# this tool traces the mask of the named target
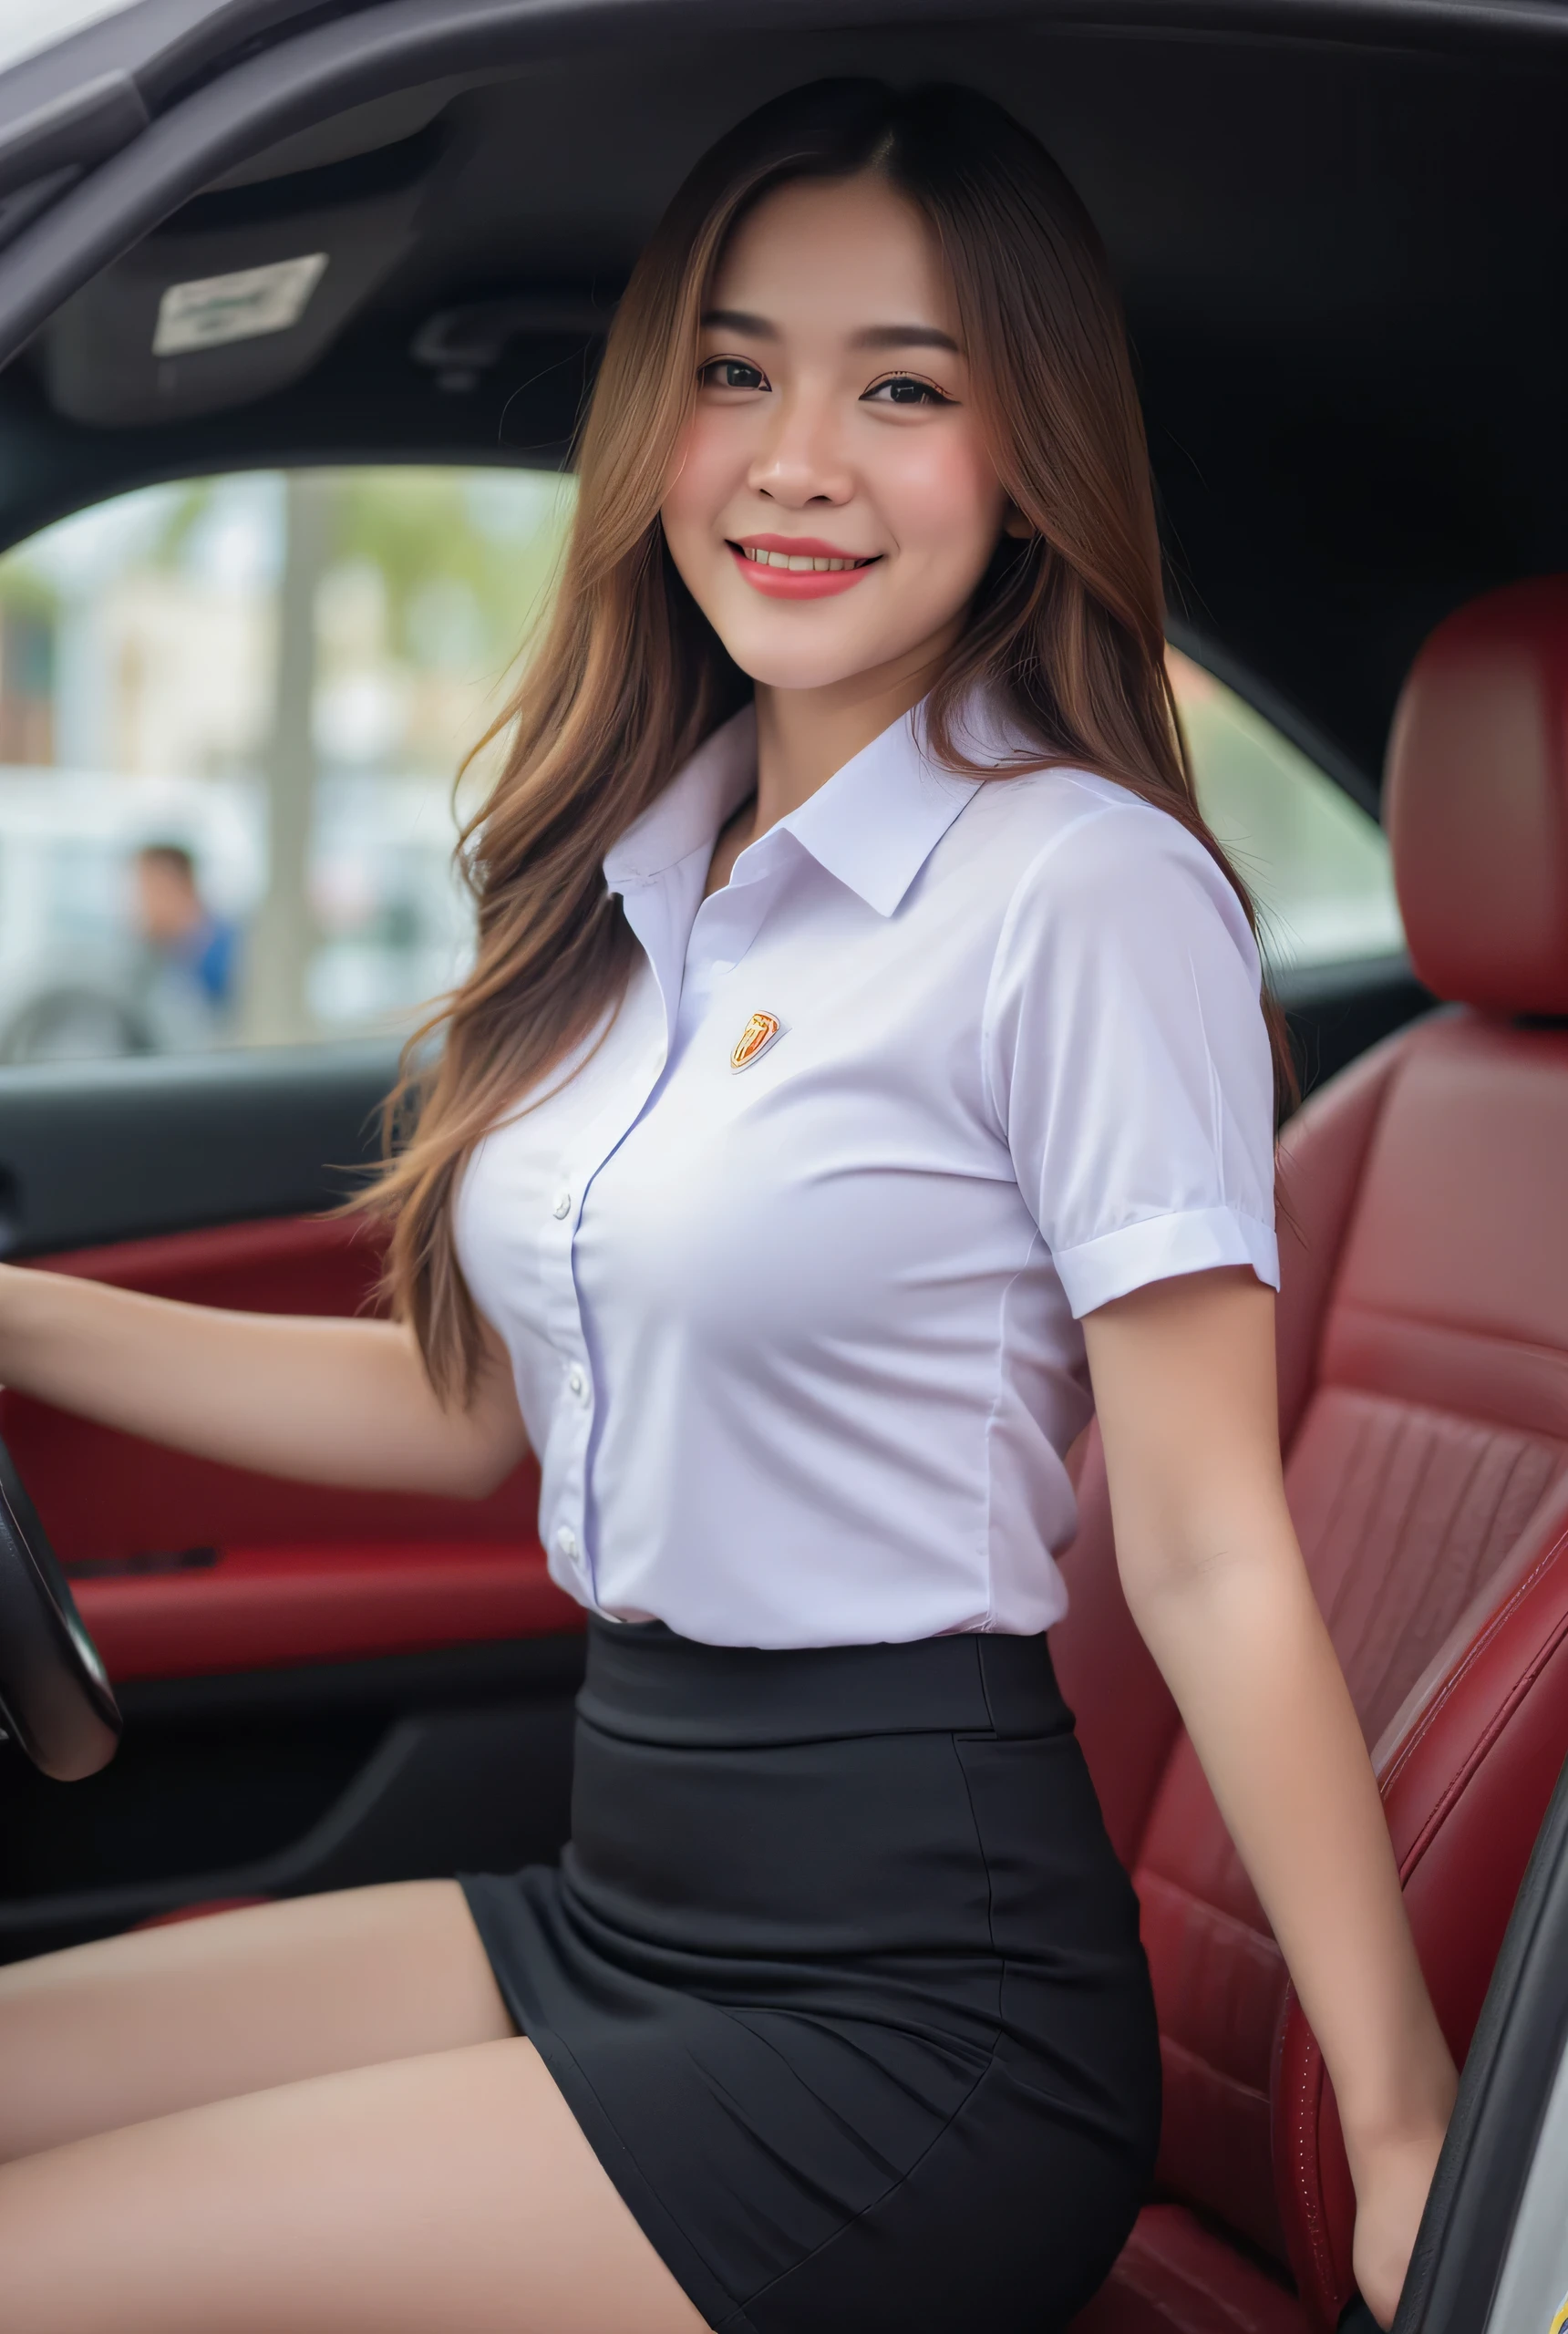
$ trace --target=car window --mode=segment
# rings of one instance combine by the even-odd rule
[[[418,1007],[459,975],[469,952],[470,908],[452,869],[454,771],[504,703],[521,641],[544,602],[571,505],[571,481],[520,470],[360,469],[219,476],[130,492],[50,527],[0,559],[0,1062],[315,1039],[411,1026]]]
[[[135,0],[0,0],[0,70],[44,50],[63,43],[71,34],[110,16],[127,12]]]
[[[1172,649],[1168,659],[1204,814],[1253,893],[1266,958],[1275,973],[1395,955],[1404,944],[1387,840],[1377,821],[1257,712],[1200,666]]]
[[[571,480],[518,469],[362,468],[237,473],[141,489],[64,520],[0,558],[0,1064],[404,1031],[468,962],[472,912],[453,869],[454,772],[503,705],[521,642],[545,603],[572,507]],[[1256,893],[1270,963],[1278,970],[1387,955],[1402,945],[1386,843],[1375,822],[1238,697],[1174,650],[1171,666],[1205,811]]]

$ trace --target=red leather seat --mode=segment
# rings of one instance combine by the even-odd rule
[[[1375,1757],[1418,1947],[1450,2045],[1463,2057],[1532,1841],[1568,1746],[1568,577],[1511,586],[1461,610],[1431,636],[1405,686],[1389,751],[1387,812],[1411,955],[1422,981],[1454,1007],[1390,1040],[1315,1096],[1287,1129],[1282,1149],[1281,1406],[1288,1491],[1308,1565]],[[1161,2192],[1076,2334],[1295,2334],[1335,2325],[1349,2298],[1353,2201],[1330,2089],[1275,1947],[1160,1677],[1131,1627],[1116,1579],[1102,1463],[1091,1445],[1081,1481],[1081,1531],[1068,1565],[1075,1606],[1053,1642],[1118,1847],[1136,1877],[1160,2013],[1166,2087]]]

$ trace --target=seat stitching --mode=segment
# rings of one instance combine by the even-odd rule
[[[1434,1722],[1438,1712],[1450,1700],[1469,1671],[1542,1576],[1568,1549],[1568,1530],[1564,1531],[1549,1547],[1481,1629],[1414,1724],[1410,1733],[1385,1771],[1385,1781],[1392,1781]]]
[[[1521,1678],[1479,1740],[1472,1754],[1456,1773],[1411,1847],[1400,1875],[1402,1884],[1418,1867],[1449,1815],[1501,1738],[1532,1687],[1568,1636],[1568,1616],[1564,1617],[1539,1658]]]
[[[1418,1450],[1410,1462],[1415,1479],[1411,1496],[1407,1499],[1395,1527],[1388,1562],[1376,1569],[1377,1578],[1356,1653],[1365,1650],[1377,1634],[1376,1627],[1400,1575],[1410,1535],[1415,1530],[1415,1513],[1419,1489],[1426,1472]],[[1386,1480],[1405,1458],[1415,1435],[1415,1421],[1410,1410],[1402,1406],[1396,1419],[1384,1472]],[[1356,1565],[1346,1569],[1346,1586],[1347,1590],[1366,1559],[1367,1544],[1372,1534],[1376,1506],[1369,1504]]]
[[[1161,2030],[1160,2038],[1162,2050],[1183,2061],[1187,2068],[1197,2071],[1233,2095],[1237,2101],[1267,2106],[1268,2092],[1233,2074],[1198,2050]]]
[[[1297,2168],[1311,2262],[1321,2290],[1332,2292],[1334,2266],[1322,2200],[1320,2150],[1316,2143],[1321,2115],[1322,2085],[1326,2071],[1315,2036],[1311,2050],[1305,2056],[1299,2078],[1296,2122]],[[1306,2156],[1309,2131],[1312,2138],[1312,2169],[1315,2175],[1309,2182]],[[1315,2087],[1315,2101],[1310,2094]]]
[[[1402,1518],[1392,1561],[1384,1570],[1380,1589],[1375,1596],[1370,1617],[1380,1616],[1402,1565],[1408,1537],[1414,1533],[1419,1494],[1431,1471],[1432,1459],[1430,1446],[1425,1462],[1418,1464],[1417,1481]],[[1495,1441],[1480,1426],[1476,1445],[1461,1481],[1449,1503],[1447,1523],[1433,1553],[1434,1568],[1455,1544],[1459,1517]],[[1414,1406],[1405,1413],[1404,1427],[1407,1433],[1414,1431]],[[1397,1645],[1385,1661],[1378,1686],[1385,1683]],[[1503,1494],[1501,1490],[1494,1507],[1493,1523]],[[1472,1595],[1476,1584],[1473,1577],[1468,1585]],[[1484,1544],[1490,1544],[1490,1530]]]
[[[1493,1616],[1422,1713],[1382,1778],[1385,1796],[1449,1705],[1473,1667],[1539,1581],[1568,1553],[1568,1532],[1563,1533]],[[1402,1881],[1415,1870],[1446,1815],[1509,1721],[1523,1696],[1555,1653],[1568,1629],[1566,1614],[1546,1645],[1518,1678],[1471,1751],[1455,1770],[1408,1853],[1401,1872]]]
[[[1568,1348],[1547,1343],[1538,1338],[1514,1336],[1505,1332],[1407,1311],[1396,1306],[1370,1302],[1363,1298],[1340,1297],[1333,1310],[1362,1317],[1370,1321],[1385,1320],[1427,1333],[1432,1332],[1495,1346],[1568,1365]],[[1339,1382],[1331,1379],[1319,1380],[1319,1385]]]
[[[1229,1932],[1233,1942],[1278,1947],[1271,1928],[1259,1928],[1226,1908],[1216,1904],[1182,1881],[1161,1871],[1157,1865],[1145,1862],[1137,1868],[1140,1880],[1145,1877],[1161,1888],[1202,1912],[1217,1926]]]
[[[1364,1447],[1373,1430],[1373,1415],[1364,1410],[1357,1422],[1346,1464],[1340,1473],[1326,1520],[1324,1531],[1316,1545],[1328,1544],[1340,1534],[1342,1512],[1350,1496],[1350,1483],[1364,1455]],[[1347,1565],[1330,1608],[1325,1617],[1331,1633],[1343,1599],[1347,1593],[1355,1567]]]
[[[1526,1669],[1443,1791],[1400,1867],[1402,1886],[1413,1874],[1463,1790],[1482,1763],[1525,1695],[1568,1635],[1568,1615]],[[1300,2204],[1311,2256],[1327,2290],[1332,2290],[1333,2267],[1320,2201],[1321,2183],[1306,2181],[1307,2117],[1314,2112],[1309,2092],[1315,2076],[1319,2093],[1326,2071],[1315,2036],[1298,2080],[1294,2137]],[[1563,1534],[1498,1611],[1417,1723],[1385,1774],[1385,1791],[1400,1772],[1485,1647],[1535,1585],[1568,1550],[1568,1533]]]

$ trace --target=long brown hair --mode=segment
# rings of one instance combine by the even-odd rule
[[[929,222],[949,272],[975,394],[1002,484],[1033,533],[1002,541],[927,706],[933,749],[954,769],[970,769],[954,743],[954,716],[975,683],[989,685],[1047,763],[1086,767],[1111,777],[1179,821],[1223,867],[1252,920],[1247,893],[1202,818],[1166,670],[1161,565],[1145,438],[1119,305],[1096,230],[1073,190],[1038,143],[996,104],[964,88],[934,85],[901,93],[870,78],[818,82],[766,104],[709,150],[679,190],[634,270],[615,317],[579,443],[574,525],[549,621],[492,738],[511,730],[502,775],[463,837],[462,859],[479,911],[475,967],[415,1040],[387,1112],[387,1158],[378,1181],[354,1204],[391,1225],[386,1278],[397,1312],[413,1325],[433,1384],[449,1399],[471,1390],[482,1352],[480,1323],[456,1260],[451,1206],[460,1166],[480,1138],[539,1091],[552,1069],[608,1020],[626,982],[633,942],[600,865],[606,852],[749,687],[676,575],[658,517],[676,448],[692,406],[703,299],[729,232],[750,205],[787,181],[882,171]],[[429,1075],[418,1068],[437,1031],[445,1042]]]

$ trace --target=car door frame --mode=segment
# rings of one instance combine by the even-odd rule
[[[1507,2325],[1496,2315],[1509,2266],[1539,2241],[1542,2199],[1529,2191],[1554,2097],[1568,2088],[1568,1770],[1563,1768],[1525,1874],[1464,2068],[1458,2100],[1419,2233],[1392,2334],[1527,2334],[1519,2319]],[[1560,2195],[1554,2200],[1559,2229],[1567,2215]],[[1548,2318],[1527,2332],[1548,2334]]]

